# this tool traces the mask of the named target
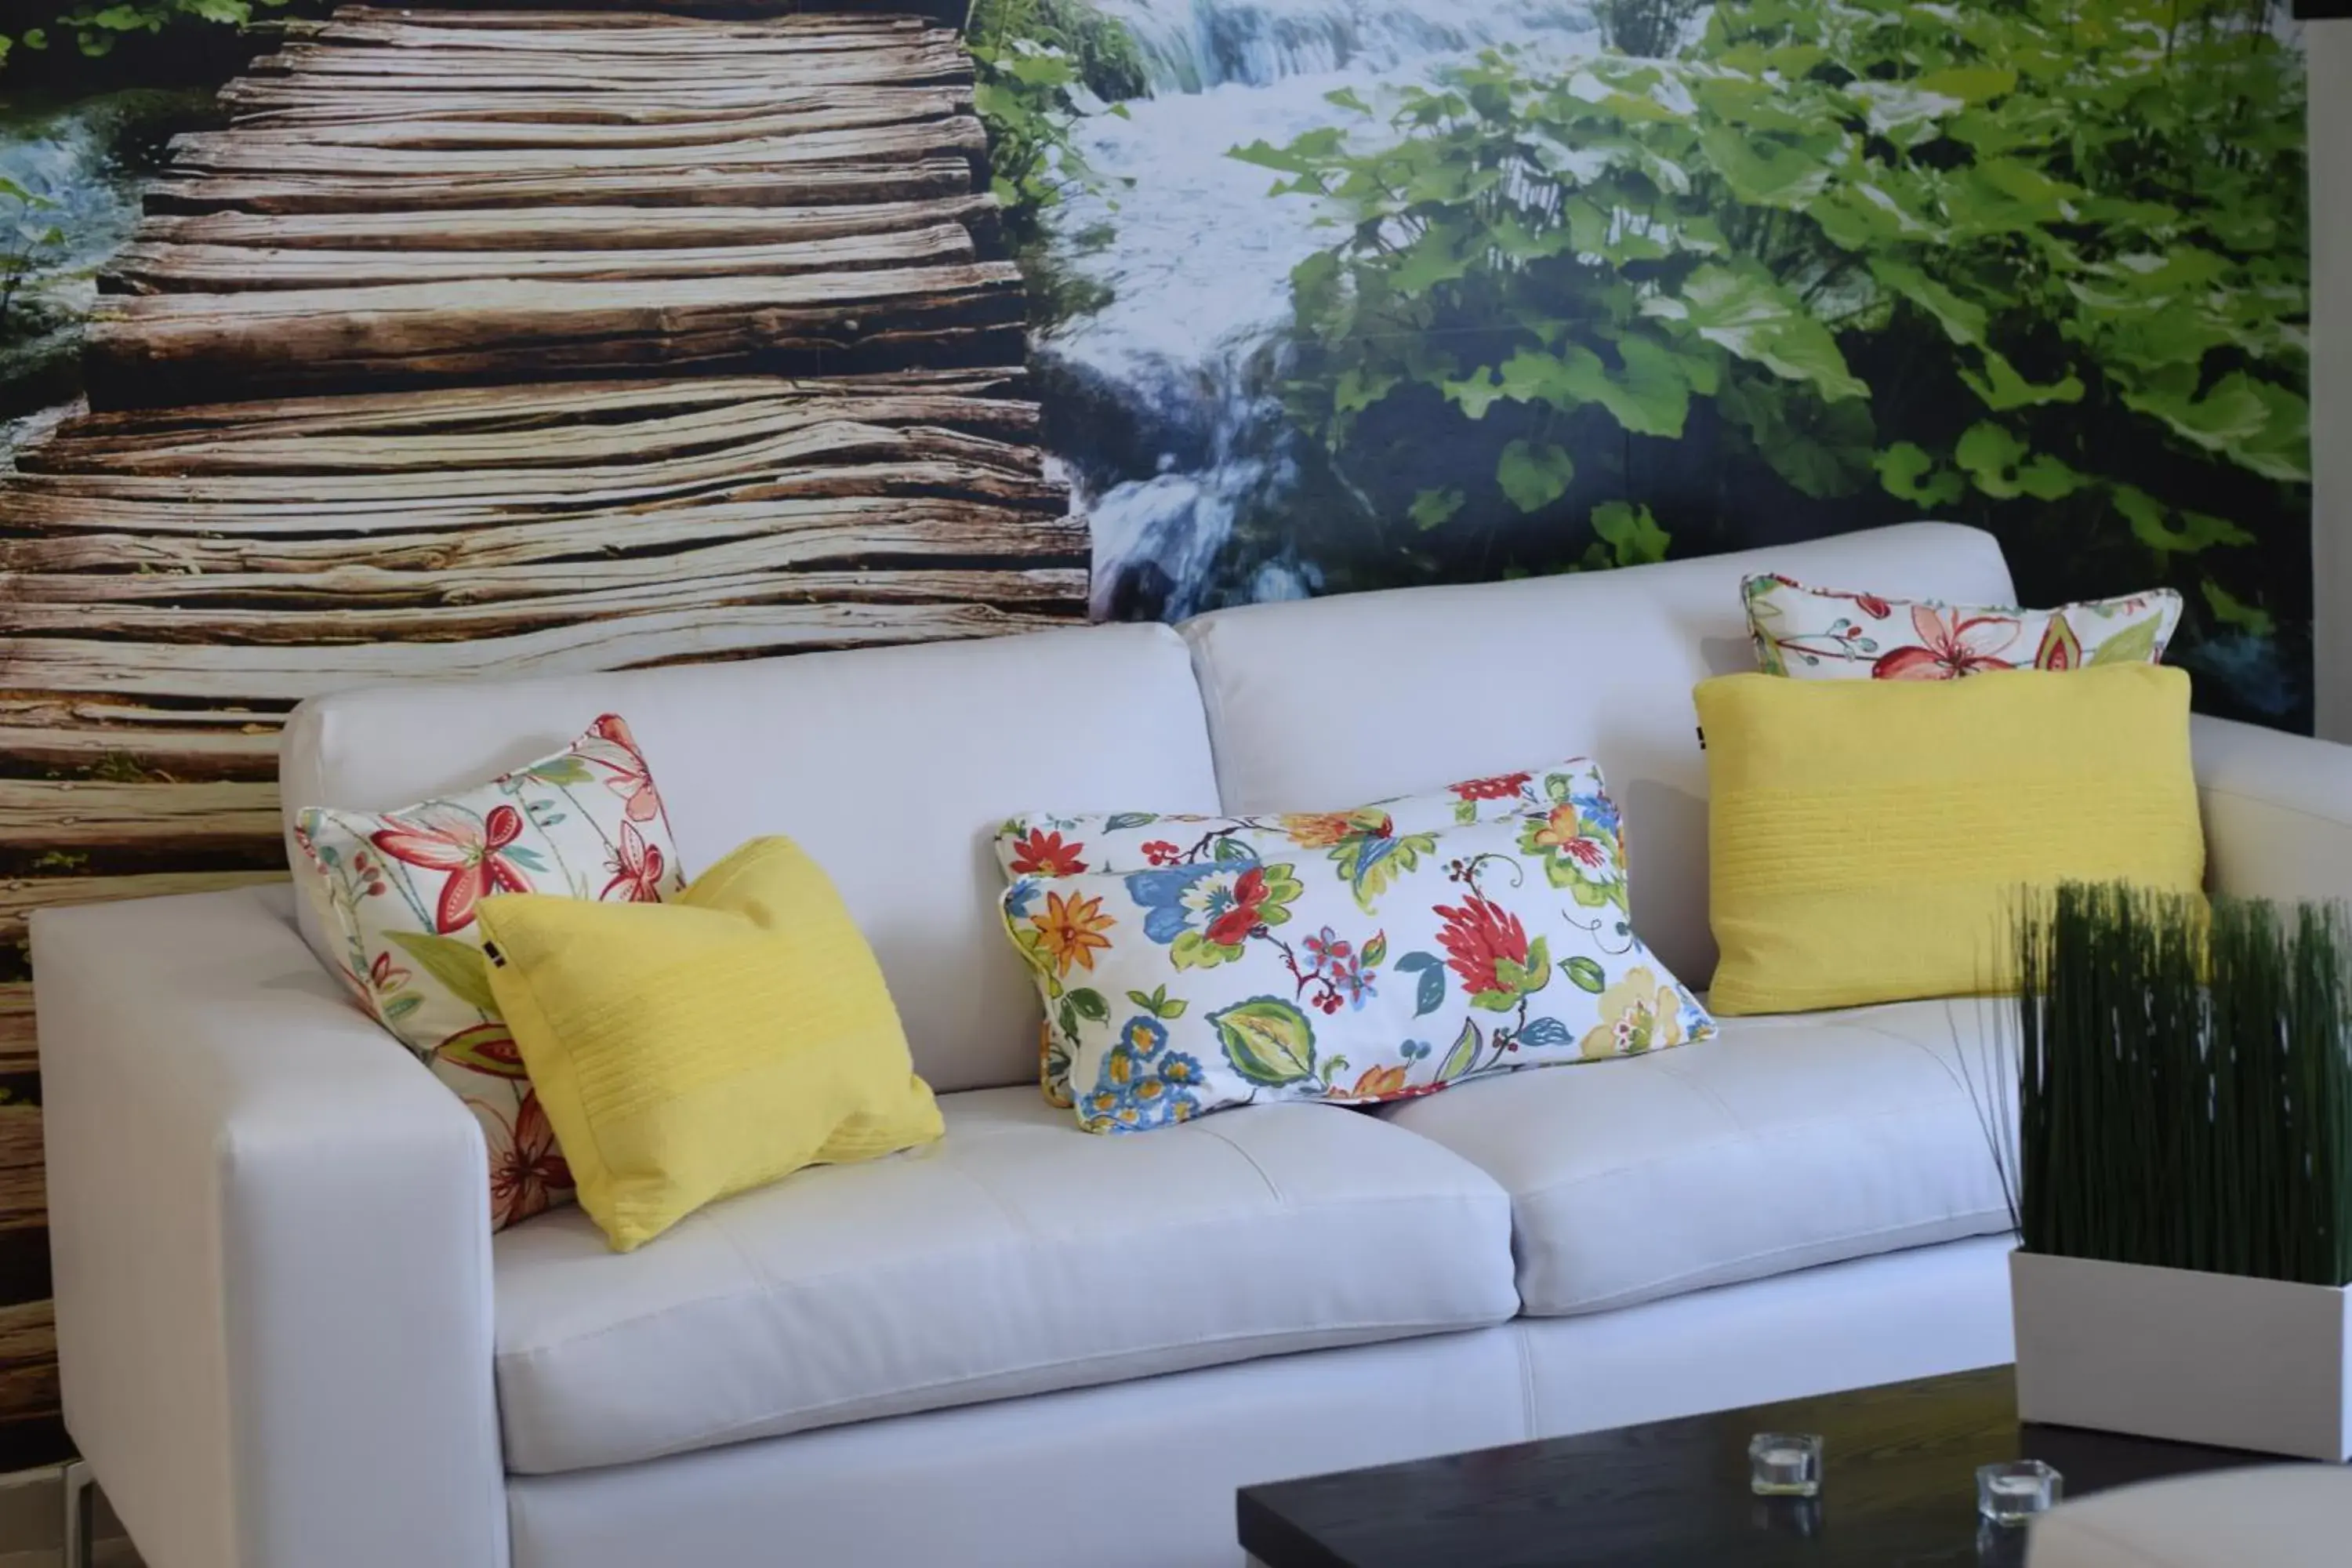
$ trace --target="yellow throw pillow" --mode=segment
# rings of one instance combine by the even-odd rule
[[[2022,887],[2111,879],[2192,893],[2202,884],[2204,853],[2189,738],[2189,679],[2181,670],[2119,664],[2066,672],[1996,672],[1951,682],[1804,682],[1754,673],[1707,680],[1695,693],[1709,765],[1711,921],[1722,955],[1706,1004],[1718,1016],[1791,1012],[1999,990],[2011,967],[2010,931]]]
[[[913,1072],[910,1053],[879,966],[824,873],[788,839],[762,838],[738,849],[667,904],[608,904],[553,896],[506,895],[484,900],[478,913],[492,952],[491,986],[577,1184],[579,1200],[618,1251],[630,1251],[706,1204],[815,1164],[863,1161],[938,1139],[944,1129],[929,1089]]]

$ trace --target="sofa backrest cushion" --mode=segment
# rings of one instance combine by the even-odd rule
[[[1706,774],[1691,690],[1704,678],[1756,668],[1739,585],[1748,574],[1775,571],[1821,587],[1996,605],[2012,601],[2013,584],[1995,540],[1976,529],[1922,522],[1799,544],[1603,573],[1352,595],[1213,613],[1185,626],[1209,716],[1224,809],[1229,813],[1339,808],[1581,753],[1597,759],[1626,818],[1632,907],[1638,932],[1686,984],[1705,986],[1716,964],[1707,922]]]
[[[752,837],[783,834],[798,841],[832,878],[883,964],[920,1074],[942,1092],[1034,1079],[1040,1004],[1025,969],[1000,928],[992,831],[1004,817],[1038,809],[1215,811],[1217,793],[1198,692],[1182,640],[1165,626],[1110,626],[992,639],[522,682],[415,683],[355,691],[305,703],[289,721],[281,749],[281,792],[288,815],[311,805],[384,810],[478,782],[556,750],[604,712],[620,712],[632,726],[663,795],[688,873],[697,874]],[[304,908],[305,934],[320,946],[311,910]]]

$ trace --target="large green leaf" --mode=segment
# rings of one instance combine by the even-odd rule
[[[1955,459],[1982,492],[1997,499],[2012,499],[2023,495],[2044,500],[2061,500],[2088,483],[2084,477],[2054,456],[2032,454],[2028,447],[2008,429],[1990,422],[1979,422],[1964,434],[1955,449]]]
[[[2209,577],[2200,584],[2202,595],[2218,620],[2258,637],[2266,637],[2275,634],[2275,619],[2269,611],[2242,600]]]
[[[1740,201],[1758,205],[1795,208],[1828,188],[1834,173],[1826,157],[1840,145],[1833,138],[1814,138],[1794,144],[1723,126],[1702,134],[1701,144],[1711,164]]]
[[[1953,342],[1967,345],[1982,344],[1989,318],[1983,307],[1967,300],[1909,263],[1893,257],[1879,256],[1870,258],[1871,272],[1883,286],[1907,300],[1933,317]]]
[[[2119,484],[2113,487],[2111,496],[2117,511],[2125,517],[2136,540],[2162,554],[2192,553],[2215,546],[2240,546],[2255,543],[2255,536],[2229,521],[2193,511],[2180,511],[2175,523],[2173,510],[2136,487]]]
[[[1609,550],[1612,564],[1618,567],[1654,563],[1666,559],[1672,537],[1659,526],[1648,505],[1614,501],[1595,508],[1590,520],[1596,536]]]
[[[1900,441],[1874,457],[1874,463],[1886,493],[1924,508],[1941,508],[1951,504],[1966,495],[1967,481],[1958,474],[1939,467],[1934,458],[1916,443]]]
[[[2027,381],[2005,356],[1988,346],[1980,349],[1984,374],[1963,367],[1958,374],[1960,378],[1991,411],[2004,413],[2030,406],[2079,403],[2086,390],[2084,383],[2070,372],[2055,384],[2039,384]]]
[[[405,931],[387,931],[387,939],[415,961],[426,973],[467,1005],[493,1017],[499,1012],[490,984],[488,964],[481,948],[473,942],[437,934]]]
[[[1316,1079],[1316,1045],[1312,1025],[1301,1008],[1277,997],[1266,996],[1236,1005],[1208,1016],[1228,1059],[1242,1078],[1260,1086],[1278,1088]]]
[[[1546,443],[1533,443],[1523,438],[1511,442],[1504,450],[1497,463],[1496,479],[1505,494],[1521,512],[1534,513],[1551,506],[1565,495],[1575,476],[1575,465],[1568,451]]]
[[[1797,295],[1759,269],[1706,265],[1695,271],[1678,296],[1660,296],[1643,301],[1643,313],[1682,322],[1699,336],[1744,359],[1762,364],[1785,379],[1812,383],[1828,399],[1868,398],[1871,389],[1853,375],[1829,331],[1808,313]]]

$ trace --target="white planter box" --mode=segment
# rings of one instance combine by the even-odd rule
[[[2021,1419],[2337,1462],[2352,1457],[2352,1296],[2346,1289],[2174,1269],[2019,1253],[2011,1255],[2019,1413]]]

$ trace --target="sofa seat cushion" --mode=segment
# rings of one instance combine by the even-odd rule
[[[1529,1316],[1592,1312],[1895,1249],[2000,1231],[2010,1224],[1997,1169],[1968,1082],[1982,1082],[2000,1003],[1962,1000],[1901,1004],[1832,1013],[1723,1019],[1717,1038],[1652,1055],[1552,1068],[1465,1085],[1391,1110],[1388,1121],[1475,1161],[1512,1194],[1519,1293]]]
[[[1301,1351],[1493,1324],[1514,1316],[1509,1197],[1463,1157],[1360,1111],[1318,1105],[1267,1105],[1131,1138],[1087,1135],[1029,1086],[941,1097],[948,1134],[929,1148],[870,1164],[810,1170],[706,1208],[636,1253],[614,1255],[583,1213],[562,1210],[496,1237],[497,1377],[509,1469],[543,1474],[625,1463],[778,1434]]]

